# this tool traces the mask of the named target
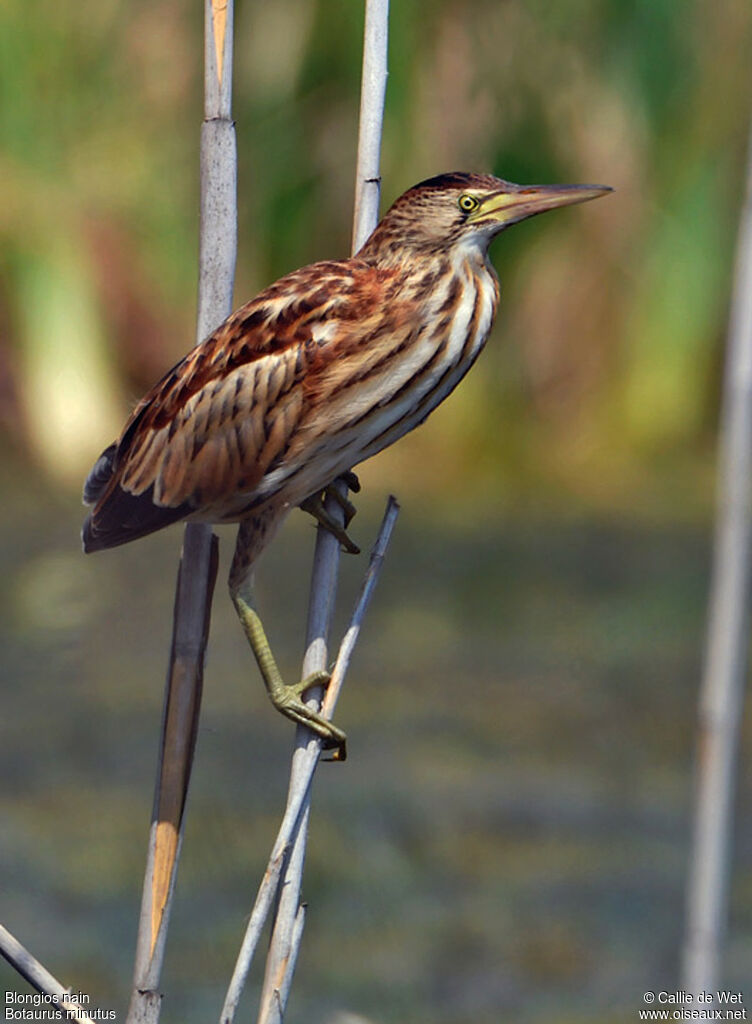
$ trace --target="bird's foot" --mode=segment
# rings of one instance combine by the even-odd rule
[[[285,684],[279,672],[260,619],[255,609],[238,594],[233,593],[233,602],[259,666],[270,699],[275,708],[297,724],[306,726],[321,738],[323,747],[333,751],[332,760],[342,761],[346,760],[346,734],[317,711],[307,705],[303,699],[306,692],[316,686],[327,686],[331,675],[323,670],[315,672],[296,684]]]
[[[353,503],[337,488],[330,486],[323,491],[310,496],[301,503],[299,507],[313,516],[318,523],[334,535],[346,552],[359,555],[360,549],[347,534],[346,529],[357,511]],[[330,496],[339,504],[343,511],[345,520],[344,525],[340,524],[327,510],[325,506],[326,499]],[[347,488],[355,492],[359,491],[360,485],[357,476],[350,470],[339,478],[346,484]]]
[[[283,714],[297,723],[308,727],[321,738],[324,749],[333,751],[331,760],[342,761],[346,760],[346,734],[318,712],[309,707],[302,698],[309,689],[318,686],[327,686],[330,680],[330,673],[324,670],[313,673],[296,684],[284,684],[269,693],[272,703]]]

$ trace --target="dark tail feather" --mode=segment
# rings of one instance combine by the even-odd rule
[[[176,508],[162,507],[153,503],[153,486],[142,494],[135,496],[124,490],[119,486],[115,486],[102,503],[90,512],[85,521],[82,531],[83,550],[87,553],[118,546],[152,533],[184,518],[193,510],[187,501]],[[98,463],[93,469],[85,489],[85,497],[89,490],[89,480],[96,476]],[[106,451],[99,461],[106,457]],[[99,486],[95,480],[94,487]]]
[[[118,444],[114,442],[102,452],[89,474],[85,482],[83,492],[83,501],[85,505],[93,506],[103,494],[113,474]]]

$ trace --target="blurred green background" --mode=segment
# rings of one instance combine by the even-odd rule
[[[616,187],[613,197],[513,228],[492,249],[504,292],[497,326],[478,367],[427,425],[360,471],[364,489],[353,535],[367,549],[388,490],[398,493],[405,510],[337,719],[350,732],[351,760],[320,772],[306,886],[310,917],[289,1014],[290,1023],[344,1024],[348,1012],[379,1024],[634,1021],[645,989],[676,989],[687,861],[695,705],[702,653],[720,377],[749,119],[752,8],[746,0],[394,0],[383,156],[384,203],[420,179],[448,169],[488,170],[518,182],[597,181]],[[0,360],[2,640],[0,919],[58,975],[104,1007],[125,1008],[138,910],[180,530],[87,560],[79,553],[80,480],[141,393],[193,343],[203,20],[199,2],[6,3],[0,8]],[[357,0],[236,0],[235,104],[240,158],[240,239],[236,303],[296,266],[349,251],[363,7]],[[201,733],[165,983],[164,1020],[190,1024],[216,1016],[283,800],[291,728],[270,711],[221,582],[217,590]],[[259,570],[260,601],[284,670],[292,677],[299,657],[313,530],[299,514]],[[735,839],[731,926],[724,982],[743,989],[752,957],[752,822],[741,814]],[[345,559],[341,623],[365,563]],[[752,797],[748,770],[740,780],[739,807]],[[222,530],[224,575],[232,531]],[[3,966],[5,988],[25,990]]]

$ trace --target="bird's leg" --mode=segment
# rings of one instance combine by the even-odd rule
[[[326,749],[337,748],[336,760],[344,760],[346,755],[346,737],[345,733],[306,704],[302,698],[306,691],[317,685],[327,685],[330,679],[330,673],[324,670],[315,672],[296,684],[285,684],[279,671],[259,616],[255,609],[240,595],[233,595],[234,604],[259,667],[269,696],[274,706],[283,714],[295,722],[307,726],[321,738]]]
[[[346,736],[344,732],[306,704],[303,698],[307,691],[316,685],[327,686],[331,675],[326,671],[316,671],[296,684],[286,684],[281,676],[260,618],[253,604],[249,552],[252,553],[253,533],[253,521],[246,521],[240,525],[235,555],[230,575],[230,590],[233,603],[259,667],[268,694],[274,706],[283,714],[298,724],[307,726],[322,739],[325,749],[336,748],[334,760],[344,760],[346,756]]]
[[[301,503],[299,507],[313,516],[317,522],[335,536],[347,553],[360,554],[360,549],[351,539],[345,530],[357,511],[353,503],[336,488],[331,486],[310,496]],[[328,496],[334,498],[343,510],[345,518],[344,526],[337,522],[326,509],[325,501]],[[355,473],[349,471],[337,478],[346,484],[348,489],[356,493],[360,490],[360,483]]]

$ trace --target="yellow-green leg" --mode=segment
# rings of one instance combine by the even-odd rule
[[[327,685],[331,675],[325,671],[318,671],[296,684],[285,684],[279,671],[258,613],[239,593],[233,591],[232,596],[234,604],[259,667],[268,694],[274,706],[283,714],[295,722],[306,726],[318,735],[327,749],[336,748],[334,760],[344,760],[346,756],[346,734],[317,712],[307,706],[302,698],[306,691],[317,685]]]

